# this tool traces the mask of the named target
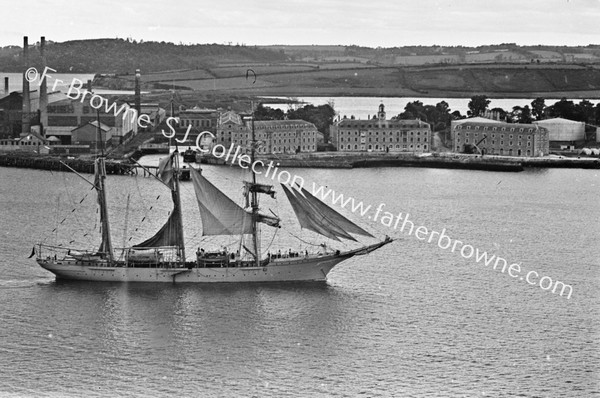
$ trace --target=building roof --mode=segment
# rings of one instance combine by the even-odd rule
[[[19,141],[28,141],[32,139],[33,138],[35,138],[44,143],[48,141],[43,137],[37,133],[32,131],[32,132],[29,133],[25,135],[22,135],[19,139]]]
[[[199,114],[214,113],[218,111],[216,109],[200,108],[196,106],[196,107],[190,109],[182,110],[181,109],[180,114],[184,113]]]
[[[264,121],[255,121],[254,125],[256,129],[265,129],[270,128],[274,129],[283,128],[289,129],[290,128],[307,128],[316,129],[316,126],[312,123],[302,120],[266,120]],[[248,123],[252,123],[249,120]]]
[[[221,124],[232,123],[240,125],[242,124],[242,119],[240,115],[232,111],[228,111],[220,114],[218,124],[223,125]]]
[[[543,124],[541,125],[548,124],[578,124],[578,125],[583,123],[585,122],[575,121],[568,119],[557,117],[559,118],[554,118],[541,120],[533,122],[536,124]]]
[[[96,128],[98,128],[98,122],[96,121],[92,121],[94,122],[89,122],[80,126],[77,127],[71,130],[73,132],[77,130],[87,126],[87,125],[91,125]],[[102,123],[100,123],[100,129],[103,131],[107,132],[112,128]]]
[[[475,127],[485,125],[492,125],[494,129],[497,127],[510,132],[511,128],[512,129],[516,130],[512,132],[518,132],[517,129],[525,129],[529,132],[544,131],[548,131],[545,127],[534,124],[509,123],[505,122],[490,123],[484,122],[466,121],[456,126],[456,129],[462,129],[473,126]]]
[[[499,121],[495,120],[477,116],[478,117],[474,117],[465,119],[461,119],[453,121],[455,125],[457,124],[461,124],[469,122],[478,123],[486,123],[501,124],[506,122],[504,122]]]
[[[338,126],[343,127],[375,128],[380,127],[384,127],[388,128],[396,126],[397,127],[420,127],[427,128],[431,125],[419,119],[388,119],[384,120],[376,119],[352,119],[344,118],[337,123]]]

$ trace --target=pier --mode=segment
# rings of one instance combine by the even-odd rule
[[[45,156],[36,156],[12,153],[6,154],[0,154],[0,167],[14,167],[58,171],[69,171],[68,166],[77,172],[94,174],[94,159],[72,158],[65,158]],[[145,169],[133,163],[113,161],[108,160],[106,163],[106,173],[116,175],[134,175],[149,176],[148,171],[156,172],[159,167],[153,166],[145,166]]]

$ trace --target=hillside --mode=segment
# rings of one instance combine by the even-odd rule
[[[309,66],[300,64],[285,64],[263,65],[241,64],[235,67],[209,67],[198,70],[178,71],[170,73],[144,74],[142,78],[144,89],[164,89],[173,88],[198,93],[276,96],[380,96],[449,97],[468,97],[478,94],[484,94],[493,97],[533,97],[559,98],[564,96],[572,98],[598,98],[600,90],[600,68],[588,66],[539,64],[525,65],[503,64],[455,65],[410,67],[379,67],[350,64],[325,64]],[[107,76],[95,79],[95,84],[114,89],[133,89],[133,75],[123,76]],[[249,67],[254,72],[248,75]]]
[[[137,67],[146,72],[153,72],[186,68],[191,69],[231,62],[281,62],[287,60],[287,56],[278,51],[244,46],[230,46],[214,44],[178,45],[162,42],[138,42],[121,39],[95,39],[93,40],[79,40],[60,43],[47,42],[46,52],[47,56],[47,64],[60,72],[87,73],[133,73]],[[0,70],[4,72],[20,72],[22,63],[21,48],[12,46],[0,49]],[[30,58],[34,67],[41,64],[38,46],[30,46]]]

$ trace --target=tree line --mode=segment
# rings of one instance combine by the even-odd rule
[[[429,123],[434,131],[442,131],[448,129],[451,121],[469,117],[484,116],[488,110],[496,115],[498,119],[510,123],[532,123],[532,121],[558,117],[576,121],[580,121],[590,125],[600,125],[600,104],[593,105],[590,101],[584,99],[577,103],[564,98],[551,105],[546,105],[546,99],[539,97],[533,100],[530,105],[515,106],[510,110],[506,110],[499,107],[489,108],[491,101],[486,95],[474,95],[469,101],[467,114],[463,115],[458,111],[452,111],[446,101],[442,101],[434,105],[425,105],[420,101],[414,101],[407,104],[403,112],[396,116],[397,119],[419,119]]]

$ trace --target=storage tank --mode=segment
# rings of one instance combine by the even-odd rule
[[[585,139],[585,123],[561,118],[554,118],[533,122],[536,124],[547,129],[549,133],[549,141],[576,141]]]

